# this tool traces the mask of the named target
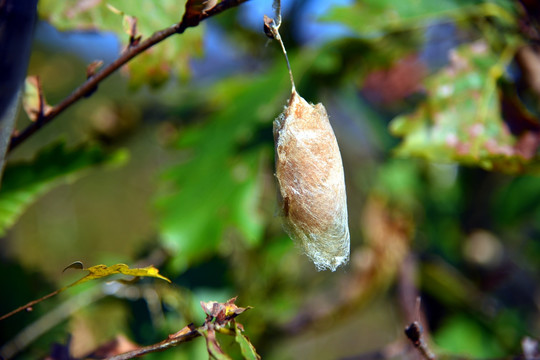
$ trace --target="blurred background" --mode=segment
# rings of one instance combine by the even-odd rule
[[[287,70],[279,45],[267,39],[262,28],[263,14],[273,15],[271,0],[252,0],[231,9],[153,47],[103,83],[91,96],[80,101],[9,154],[0,195],[0,309],[2,314],[79,279],[81,272],[61,270],[76,260],[87,265],[125,263],[133,267],[153,264],[174,283],[148,278],[129,285],[112,282],[91,282],[71,289],[5,321],[0,328],[1,355],[21,359],[37,359],[67,351],[75,358],[84,357],[111,340],[145,345],[160,341],[190,323],[203,323],[200,301],[224,301],[238,295],[237,305],[254,307],[237,318],[263,359],[335,359],[416,358],[402,331],[410,322],[421,319],[435,353],[471,359],[498,358],[520,355],[523,337],[540,338],[540,180],[538,176],[540,55],[537,51],[540,8],[536,1],[492,0],[401,1],[395,0],[284,0],[282,32],[299,93],[308,101],[325,105],[341,149],[346,177],[351,237],[351,262],[334,272],[320,272],[282,230],[277,211],[272,125],[291,93]],[[143,38],[182,19],[185,1],[79,1],[41,0],[28,74],[39,76],[47,102],[55,105],[86,79],[86,67],[95,60],[111,63],[129,42],[123,25],[128,15],[136,17],[138,32]],[[149,355],[148,359],[207,359],[205,340],[197,339],[174,349]],[[233,358],[241,358],[233,340],[223,336],[220,343]],[[22,129],[30,122],[22,110],[16,127]],[[421,296],[422,313],[417,312],[416,297]]]

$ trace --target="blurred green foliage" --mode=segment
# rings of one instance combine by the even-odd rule
[[[513,6],[508,1],[456,0],[443,0],[435,2],[427,0],[423,0],[407,2],[400,2],[393,0],[367,0],[365,1],[357,2],[351,6],[341,7],[334,7],[329,13],[322,17],[323,20],[341,22],[362,36],[377,36],[389,32],[424,27],[435,21],[453,19],[457,21],[464,20],[474,15],[487,16],[497,16],[508,22],[515,22],[513,16],[506,11]]]
[[[47,191],[61,183],[73,182],[80,176],[82,171],[92,167],[103,165],[113,165],[118,166],[126,162],[128,153],[121,151],[107,153],[96,145],[83,145],[73,149],[67,149],[65,143],[61,141],[46,147],[38,153],[33,161],[11,163],[6,167],[0,190],[0,236],[5,234],[6,230],[11,227],[28,206]]]
[[[48,219],[37,210],[55,203],[52,196],[76,197],[61,191],[37,201],[39,196],[72,173],[119,157],[115,149],[128,148],[132,153],[128,171],[115,173],[108,186],[116,191],[99,193],[102,179],[92,172],[69,188],[81,187],[80,202],[100,205],[95,209],[74,214],[82,224],[111,207],[118,216],[89,225],[102,241],[83,254],[96,262],[150,260],[176,285],[168,286],[145,282],[108,292],[121,301],[98,301],[64,327],[63,335],[74,334],[73,351],[80,355],[98,346],[102,339],[83,329],[100,329],[105,312],[131,314],[116,318],[115,329],[129,329],[129,336],[141,344],[157,342],[191,322],[204,321],[198,302],[239,296],[238,305],[255,307],[239,319],[258,352],[268,359],[301,358],[307,354],[324,359],[351,356],[373,350],[402,337],[403,327],[410,321],[398,290],[402,283],[400,268],[410,252],[416,260],[416,281],[436,351],[449,357],[486,358],[519,354],[522,336],[540,337],[539,295],[540,237],[540,180],[535,176],[538,162],[537,119],[527,114],[525,131],[503,109],[510,99],[518,110],[529,106],[520,96],[514,55],[531,41],[518,22],[524,11],[516,1],[445,0],[433,1],[364,0],[332,8],[319,19],[347,26],[347,34],[318,45],[295,43],[298,17],[309,2],[295,2],[282,27],[299,93],[311,102],[323,102],[328,110],[343,154],[348,190],[352,250],[351,264],[344,272],[319,274],[282,231],[276,209],[272,151],[272,120],[281,112],[290,91],[285,65],[276,43],[265,47],[265,35],[245,27],[236,10],[219,15],[212,24],[246,62],[236,63],[234,74],[207,65],[204,82],[193,77],[187,86],[173,78],[190,74],[190,60],[200,54],[204,25],[161,43],[129,64],[127,85],[118,77],[116,87],[100,85],[96,110],[77,113],[81,122],[92,124],[92,116],[128,125],[129,131],[103,131],[101,127],[90,128],[104,144],[100,148],[84,145],[71,151],[58,145],[43,149],[32,162],[7,167],[0,193],[0,205],[11,199],[3,194],[22,192],[0,221],[6,230],[20,213],[35,201],[5,238],[8,251],[35,219]],[[41,16],[62,29],[95,28],[114,31],[127,42],[123,21],[134,15],[143,37],[180,20],[183,2],[110,1],[116,12],[104,4],[47,0],[39,2]],[[435,41],[426,31],[442,24],[453,24],[456,30],[442,33],[456,41],[441,64],[432,65],[423,51]],[[149,359],[197,359],[209,356],[202,340],[176,349],[150,355]],[[64,264],[81,257],[62,250],[64,245],[50,244],[52,261]],[[12,257],[30,269],[41,266],[30,248]],[[130,222],[136,227],[142,220],[151,224],[151,234],[121,236]],[[224,351],[238,359],[243,355],[228,342],[223,340]],[[42,339],[65,343],[58,331],[50,332]],[[115,193],[130,190],[129,196],[115,199]],[[30,300],[22,292],[20,304]],[[47,236],[35,231],[37,240]],[[148,208],[137,208],[142,201]]]

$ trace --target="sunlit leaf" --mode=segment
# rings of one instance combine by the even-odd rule
[[[7,229],[12,226],[25,209],[40,196],[58,184],[73,181],[82,175],[82,171],[96,165],[113,164],[118,165],[124,163],[127,158],[127,152],[119,151],[109,154],[97,146],[91,145],[84,145],[71,149],[66,148],[64,142],[58,142],[40,151],[34,160],[30,161],[8,164],[5,171],[0,191],[0,235],[4,234]]]
[[[98,29],[102,31],[112,31],[116,33],[126,47],[140,36],[143,40],[155,32],[180,21],[184,12],[185,1],[167,0],[157,2],[148,0],[138,1],[125,0],[97,1],[80,1],[44,0],[39,2],[39,11],[41,18],[46,19],[61,30]],[[156,86],[163,84],[169,77],[171,72],[184,77],[188,76],[190,71],[189,62],[192,56],[200,55],[202,48],[202,28],[201,24],[179,36],[149,49],[127,64],[127,70],[130,76],[130,84],[135,87],[145,84]],[[136,32],[134,27],[136,20]]]
[[[64,268],[64,271],[68,269],[76,269],[90,272],[89,274],[82,278],[68,285],[58,289],[38,299],[32,301],[4,315],[0,316],[0,321],[33,306],[62,292],[72,287],[91,280],[100,279],[111,275],[120,274],[134,276],[136,280],[140,277],[150,277],[159,278],[170,283],[171,281],[159,274],[159,270],[152,266],[150,266],[143,268],[130,268],[124,264],[116,264],[111,266],[101,265],[96,265],[89,268],[84,268],[82,262],[76,261]]]
[[[511,4],[503,1],[457,0],[444,0],[434,1],[428,0],[406,1],[384,0],[367,0],[355,2],[353,6],[335,7],[322,17],[322,21],[333,21],[342,23],[358,34],[364,35],[378,35],[390,31],[410,29],[428,25],[437,20],[452,18],[456,20],[460,20],[472,16],[494,16],[508,23],[514,22],[511,12]]]
[[[104,265],[100,264],[101,265],[96,265],[89,268],[84,268],[80,270],[89,271],[89,274],[77,281],[68,286],[69,287],[75,286],[88,281],[98,279],[112,275],[119,274],[127,275],[137,277],[153,277],[161,279],[171,283],[169,279],[159,274],[159,270],[153,266],[149,266],[144,268],[129,268],[129,266],[125,264],[117,264],[109,266]]]
[[[415,156],[438,162],[454,162],[512,173],[524,171],[528,165],[533,163],[535,158],[528,149],[524,152],[519,140],[527,134],[513,134],[501,116],[497,86],[497,82],[503,74],[513,52],[511,47],[502,55],[494,53],[483,41],[462,46],[451,55],[451,64],[426,80],[427,99],[412,114],[396,117],[391,124],[393,134],[402,137],[403,141],[396,150],[397,156]]]

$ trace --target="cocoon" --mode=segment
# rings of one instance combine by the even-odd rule
[[[300,245],[319,270],[334,270],[349,259],[350,240],[343,165],[339,148],[325,109],[321,103],[314,105],[308,103],[295,91],[294,86],[290,99],[282,114],[277,117],[273,125],[276,161],[276,176],[279,188],[280,213],[284,221],[284,228],[291,238]]]

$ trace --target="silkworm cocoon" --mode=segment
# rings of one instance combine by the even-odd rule
[[[284,228],[291,238],[300,245],[319,270],[334,270],[349,260],[350,243],[344,174],[340,150],[323,104],[312,105],[307,102],[293,89],[288,105],[274,122],[274,133],[276,160],[276,175],[279,187],[280,203],[280,211],[284,221]]]

